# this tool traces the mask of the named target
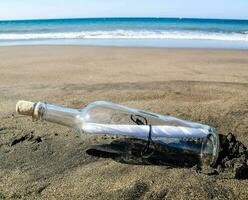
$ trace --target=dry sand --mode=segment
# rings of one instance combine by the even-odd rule
[[[0,47],[0,199],[8,198],[39,199],[248,199],[248,180],[237,180],[231,177],[211,176],[196,173],[194,169],[149,165],[133,165],[123,164],[110,159],[98,158],[86,154],[86,150],[93,144],[99,144],[113,141],[111,137],[79,135],[73,130],[61,126],[48,123],[32,122],[31,118],[15,115],[15,103],[20,99],[35,101],[42,101],[77,108],[81,108],[92,101],[103,100],[122,104],[164,114],[169,114],[182,118],[212,125],[222,134],[232,133],[248,147],[248,51],[207,50],[185,49],[116,48],[68,46],[22,46],[18,47]]]

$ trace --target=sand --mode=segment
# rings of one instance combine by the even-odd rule
[[[248,180],[238,180],[231,176],[211,176],[196,172],[193,168],[160,166],[155,164],[125,164],[109,158],[100,158],[89,155],[85,152],[94,144],[109,143],[116,138],[105,136],[98,136],[80,135],[74,130],[45,122],[34,122],[29,118],[15,114],[15,105],[17,100],[46,101],[50,103],[77,108],[81,108],[93,101],[104,100],[163,114],[168,114],[185,119],[208,124],[216,128],[219,133],[226,134],[231,131],[239,141],[248,147],[248,51],[224,50],[133,48],[88,47],[76,46],[21,46],[17,47],[0,47],[0,198],[42,199],[248,199]]]

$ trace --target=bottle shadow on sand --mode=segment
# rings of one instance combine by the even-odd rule
[[[237,179],[248,179],[248,153],[247,149],[241,142],[237,141],[233,134],[229,133],[228,135],[220,135],[220,148],[219,157],[215,165],[213,166],[204,167],[200,166],[201,160],[200,156],[190,152],[162,144],[158,143],[152,143],[148,146],[147,140],[138,139],[134,138],[127,138],[117,139],[108,144],[95,145],[86,151],[86,153],[92,156],[106,158],[110,158],[118,162],[127,164],[144,165],[163,165],[172,168],[194,168],[197,172],[209,175],[218,175],[222,176],[228,174],[229,177]]]
[[[148,147],[148,142],[145,140],[133,138],[123,138],[114,140],[109,144],[95,145],[91,147],[91,148],[87,150],[87,154],[98,157],[110,158],[118,162],[127,164],[144,165],[164,165],[174,167],[186,167],[190,168],[196,165],[200,162],[200,157],[194,154],[190,153],[190,151],[182,151],[182,150],[157,143],[151,143]]]

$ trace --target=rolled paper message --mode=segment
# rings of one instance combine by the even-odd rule
[[[91,123],[87,123],[82,126],[82,130],[88,133],[97,134],[105,134],[118,135],[122,135],[138,137],[147,138],[150,130],[150,126],[146,125],[117,125],[103,124]],[[151,134],[152,138],[157,137],[181,138],[191,138],[193,137],[198,138],[202,138],[206,137],[209,133],[207,130],[203,129],[190,128],[186,127],[161,125],[161,126],[157,125],[153,125],[152,127],[151,125]]]

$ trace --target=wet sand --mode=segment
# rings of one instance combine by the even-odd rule
[[[32,119],[15,114],[15,105],[18,100],[45,101],[52,103],[75,108],[81,108],[91,102],[100,100],[109,101],[160,113],[208,124],[214,127],[221,133],[226,134],[231,131],[239,141],[248,147],[248,51],[181,49],[131,48],[118,48],[67,46],[21,46],[17,47],[0,47],[0,194],[0,198],[47,199],[248,199],[248,180],[238,180],[228,176],[212,176],[196,173],[194,169],[141,164],[124,164],[111,159],[94,157],[85,153],[93,144],[109,143],[115,139],[107,136],[99,136],[79,135],[74,130],[45,122],[32,122]]]

